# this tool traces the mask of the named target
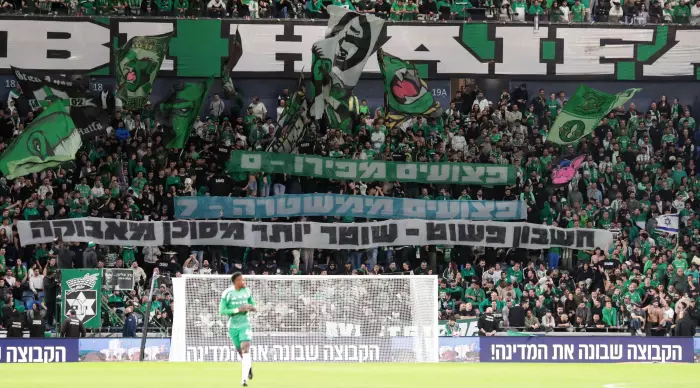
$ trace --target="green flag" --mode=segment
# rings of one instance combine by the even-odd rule
[[[274,152],[293,153],[297,151],[299,144],[304,137],[309,126],[310,120],[308,117],[308,103],[306,97],[306,89],[304,85],[303,70],[299,80],[297,90],[293,96],[289,99],[281,115],[278,119],[272,142],[268,145],[267,152]]]
[[[145,106],[148,98],[151,93],[156,76],[167,53],[172,33],[154,36],[138,36],[131,39],[121,48],[115,50],[115,69],[117,88],[117,97],[122,100],[124,109],[131,110],[137,110]]]
[[[241,36],[237,28],[234,40],[230,40],[229,45],[229,56],[222,59],[221,80],[225,99],[233,99],[235,94],[235,90],[231,76],[231,73],[242,56],[243,53]]]
[[[614,94],[604,93],[586,86],[581,85],[574,94],[557,117],[549,132],[548,140],[554,143],[562,145],[576,142],[594,131],[603,117],[616,107],[623,105],[642,89],[629,89],[620,93]]]
[[[440,116],[442,111],[438,102],[434,98],[425,81],[419,77],[419,72],[415,66],[406,61],[386,53],[380,48],[377,53],[380,71],[384,81],[385,110],[386,114],[385,124],[390,129],[416,116]]]
[[[81,145],[81,135],[70,116],[63,100],[57,100],[39,115],[26,130],[22,132],[0,157],[0,170],[7,178],[11,179],[55,167],[63,163],[74,159],[77,152]]]
[[[61,289],[62,293],[62,312],[61,323],[67,316],[68,312],[74,311],[77,318],[81,320],[87,329],[98,328],[102,327],[101,310],[101,270],[97,269],[65,269],[61,271],[62,285]]]
[[[175,87],[169,97],[157,105],[156,110],[156,118],[164,128],[163,143],[168,148],[183,148],[187,142],[195,119],[199,116],[203,102],[207,96],[212,82],[212,78],[198,82],[187,82]]]

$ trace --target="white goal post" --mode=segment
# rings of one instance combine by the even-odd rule
[[[257,305],[257,311],[250,315],[253,333],[251,353],[254,362],[438,362],[438,280],[436,275],[424,276],[409,275],[391,276],[336,276],[246,275],[246,282]],[[173,278],[174,311],[170,361],[207,362],[235,361],[240,359],[228,336],[225,318],[218,315],[218,308],[222,292],[232,285],[230,275],[185,275],[180,278]]]

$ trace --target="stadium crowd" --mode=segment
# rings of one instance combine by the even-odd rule
[[[585,328],[603,330],[610,328],[664,334],[684,318],[693,320],[698,292],[699,200],[695,197],[700,185],[695,150],[700,141],[690,105],[662,95],[648,107],[638,107],[632,102],[609,113],[591,135],[573,145],[561,148],[545,141],[549,129],[568,99],[564,92],[539,90],[531,94],[525,84],[488,99],[480,89],[464,87],[458,90],[440,118],[418,118],[404,128],[384,128],[382,107],[370,107],[363,99],[356,127],[343,133],[332,128],[315,128],[301,141],[299,152],[339,158],[429,162],[442,161],[512,164],[518,169],[516,186],[486,187],[387,182],[352,182],[259,173],[228,176],[224,167],[232,149],[265,149],[272,139],[274,124],[290,94],[282,90],[276,107],[267,107],[256,97],[245,108],[214,95],[207,107],[208,115],[197,120],[186,150],[164,149],[161,126],[155,121],[151,103],[139,112],[122,111],[120,102],[111,97],[104,103],[112,110],[111,135],[83,145],[75,161],[56,169],[11,180],[0,177],[2,224],[0,228],[0,308],[5,329],[13,310],[45,309],[47,325],[53,325],[53,298],[45,295],[56,289],[56,271],[65,268],[134,268],[138,286],[130,293],[109,295],[110,312],[130,313],[134,308],[144,310],[150,276],[242,272],[260,274],[440,274],[440,308],[443,319],[483,316],[495,317],[501,327],[540,330]],[[565,227],[605,228],[616,234],[615,244],[607,250],[577,251],[555,248],[542,251],[512,250],[458,246],[392,247],[365,251],[275,250],[235,247],[170,246],[141,248],[60,242],[22,247],[15,228],[18,220],[60,219],[90,216],[134,220],[172,220],[175,196],[265,196],[305,193],[336,193],[445,200],[450,199],[523,200],[528,204],[527,222]],[[0,115],[1,151],[36,117],[33,113],[20,114],[27,98],[17,89]],[[578,174],[567,184],[553,185],[549,176],[554,166],[574,155],[588,155]],[[166,280],[155,297],[151,317],[166,327],[171,322],[170,295]],[[678,235],[657,231],[655,218],[668,213],[678,213],[681,221]],[[309,217],[312,222],[364,222],[368,219]],[[117,314],[106,314],[105,325],[116,322]]]
[[[586,0],[511,0],[361,0],[195,0],[31,0],[27,1],[1,0],[0,9],[6,13],[92,15],[126,16],[233,17],[258,19],[271,18],[300,18],[321,19],[327,17],[326,6],[335,5],[364,13],[369,13],[394,21],[437,20],[481,20],[520,21],[531,20],[537,17],[542,21],[563,22],[600,22],[633,24],[658,23],[697,24],[700,20],[700,2],[687,0],[602,0],[598,1]]]

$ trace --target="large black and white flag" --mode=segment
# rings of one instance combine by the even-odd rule
[[[330,17],[325,39],[315,42],[312,49],[312,104],[311,115],[318,120],[322,119],[326,106],[335,101],[347,105],[346,101],[352,96],[352,90],[359,80],[367,61],[382,44],[380,38],[385,21],[375,16],[367,14],[359,14],[337,6],[327,6]]]
[[[98,99],[89,93],[89,77],[85,74],[77,73],[61,74],[57,75],[49,72],[19,69],[12,66],[12,70],[23,91],[28,97],[30,106],[34,111],[44,109],[54,102],[60,100],[70,108],[71,118],[80,132],[83,141],[90,140],[98,136],[106,134],[110,119],[109,114],[101,108]]]

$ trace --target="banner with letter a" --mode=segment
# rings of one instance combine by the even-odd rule
[[[353,217],[379,219],[407,219],[411,218],[437,220],[463,219],[468,220],[524,220],[527,216],[527,206],[524,201],[432,200],[329,194],[305,194],[301,195],[286,195],[271,197],[249,197],[243,198],[221,197],[175,197],[175,217],[179,219],[257,218],[256,219],[304,216]]]
[[[457,220],[447,221],[397,220],[363,223],[341,223],[333,224],[312,222],[276,223],[236,221],[216,221],[202,220],[161,222],[131,221],[97,218],[42,221],[19,221],[18,228],[21,244],[26,245],[50,242],[57,236],[61,236],[65,242],[93,242],[104,245],[152,246],[157,245],[225,245],[275,249],[296,248],[337,249],[366,249],[385,246],[446,245],[483,246],[504,248],[546,249],[553,246],[574,249],[606,248],[614,241],[611,231],[596,229],[566,229],[520,222],[490,222]]]
[[[67,269],[61,271],[62,279],[62,317],[61,322],[66,319],[69,311],[74,310],[77,316],[83,323],[86,329],[101,328],[101,271],[97,269]]]
[[[251,171],[323,178],[338,180],[383,181],[397,181],[406,182],[487,185],[513,185],[516,181],[516,171],[514,166],[489,164],[451,163],[407,163],[375,161],[342,160],[327,157],[256,152],[233,151],[227,167],[229,172],[236,173]]]

